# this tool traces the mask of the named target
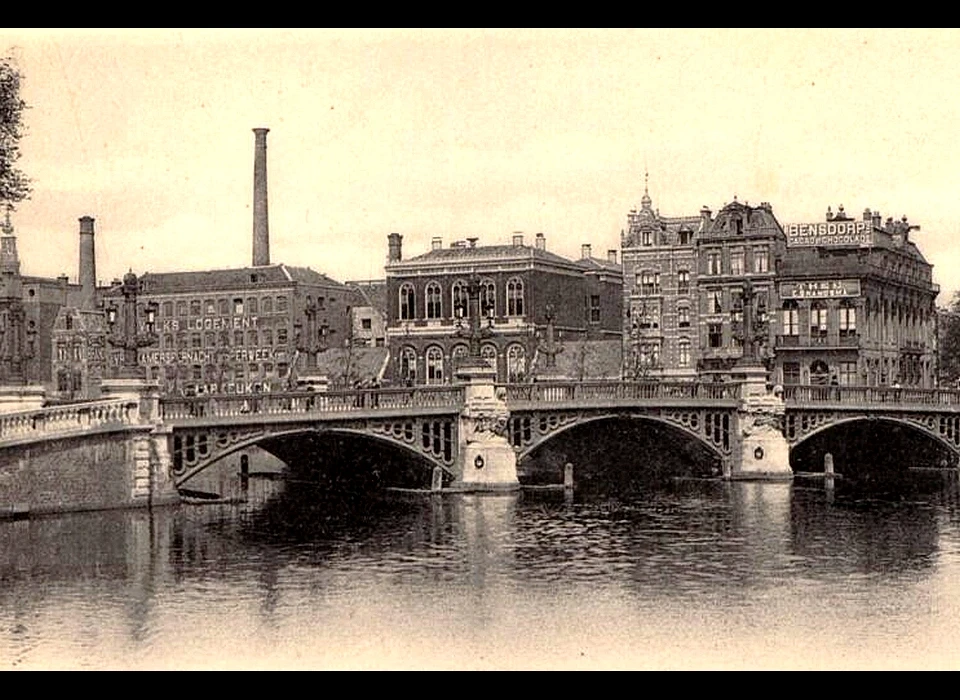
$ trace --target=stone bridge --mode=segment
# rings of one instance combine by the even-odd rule
[[[470,484],[469,476],[489,462],[501,442],[515,463],[569,428],[607,419],[635,419],[665,425],[698,442],[718,457],[727,479],[790,475],[789,452],[812,437],[839,426],[872,420],[906,428],[932,439],[955,456],[960,455],[960,393],[956,390],[788,386],[778,396],[743,396],[745,385],[733,383],[609,382],[554,382],[494,387],[492,381],[433,387],[387,388],[340,392],[300,392],[159,399],[155,385],[143,384],[138,393],[122,398],[0,415],[0,513],[148,504],[176,498],[176,489],[205,468],[245,447],[312,434],[354,435],[392,445],[419,457],[434,468],[434,485]]]

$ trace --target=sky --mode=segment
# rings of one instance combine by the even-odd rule
[[[960,250],[955,233],[960,216],[960,31],[956,30],[246,30],[0,30],[0,53],[13,53],[24,76],[21,95],[29,105],[19,167],[33,180],[34,193],[13,215],[24,274],[77,277],[78,217],[96,218],[98,277],[106,282],[125,273],[240,267],[251,263],[254,127],[267,127],[271,261],[311,267],[341,281],[383,278],[388,232],[402,233],[405,258],[425,252],[434,236],[448,243],[476,235],[481,244],[509,243],[513,232],[545,233],[548,250],[575,259],[586,242],[598,257],[617,247],[630,209],[639,207],[647,171],[650,195],[663,216],[693,215],[705,205],[715,211],[734,198],[750,203],[769,202],[781,223],[821,222],[828,206],[858,217],[867,207],[921,226],[912,236],[933,267],[943,306],[960,286]]]

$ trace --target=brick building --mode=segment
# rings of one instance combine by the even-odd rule
[[[785,225],[788,247],[779,279],[780,321],[776,339],[775,379],[784,383],[822,384],[834,381],[842,385],[891,385],[931,387],[937,386],[936,299],[940,288],[932,282],[932,267],[909,236],[920,227],[909,224],[907,219],[882,221],[880,213],[866,209],[859,221],[845,215],[842,205],[836,214],[828,209],[824,222]]]
[[[615,259],[594,259],[585,245],[581,261],[571,261],[547,250],[544,234],[537,234],[534,246],[525,245],[522,234],[514,234],[510,245],[479,246],[476,239],[455,242],[445,249],[440,238],[434,238],[430,251],[406,260],[402,258],[402,235],[395,233],[388,235],[389,249],[386,271],[387,336],[393,358],[389,375],[393,380],[432,384],[449,383],[459,359],[469,351],[464,333],[468,328],[467,283],[476,274],[481,283],[481,307],[488,336],[482,341],[481,355],[496,366],[499,381],[518,382],[528,380],[549,313],[561,339],[610,339],[620,343],[622,304],[622,272]]]
[[[629,212],[627,229],[621,232],[621,249],[623,272],[623,374],[625,378],[656,376],[667,378],[695,378],[699,353],[698,330],[699,307],[696,289],[698,268],[697,263],[696,237],[709,222],[709,210],[698,216],[666,217],[653,208],[646,185],[640,209]]]

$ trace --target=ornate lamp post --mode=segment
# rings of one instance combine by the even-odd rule
[[[154,301],[145,306],[146,317],[144,331],[140,332],[138,318],[137,298],[139,291],[139,278],[131,271],[124,276],[121,290],[123,297],[123,303],[119,309],[113,301],[106,309],[107,322],[109,330],[108,341],[111,346],[122,349],[123,357],[118,376],[125,379],[143,379],[145,373],[138,361],[138,349],[156,344],[155,321],[157,305]]]
[[[478,275],[474,274],[470,279],[467,286],[467,314],[469,318],[469,328],[463,328],[463,310],[460,306],[456,311],[458,328],[455,336],[468,339],[468,352],[466,360],[462,363],[461,367],[486,367],[487,363],[481,358],[481,343],[483,339],[489,338],[494,335],[492,328],[494,309],[489,307],[483,310],[487,314],[488,324],[485,328],[481,322],[481,309],[480,299],[481,283]]]

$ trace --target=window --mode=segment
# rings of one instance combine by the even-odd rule
[[[846,361],[844,362],[840,362],[839,375],[839,383],[843,386],[852,386],[857,384],[857,362]]]
[[[199,316],[201,313],[201,304],[200,300],[190,300],[190,316]]]
[[[499,372],[497,358],[497,350],[495,346],[490,344],[481,346],[481,358],[487,361],[491,367],[497,371],[499,377]]]
[[[416,353],[413,348],[407,346],[402,348],[399,357],[399,375],[400,381],[408,385],[416,382],[417,372],[417,362]]]
[[[678,363],[680,367],[690,367],[690,343],[686,340],[681,340],[678,344]]]
[[[644,246],[652,246],[652,232],[648,230],[641,231],[641,244]]]
[[[715,313],[713,314],[723,313],[723,307],[722,290],[710,290],[708,293],[708,307],[709,313]]]
[[[481,282],[480,293],[480,297],[481,315],[492,317],[496,315],[496,290],[495,283],[489,279],[485,279]]]
[[[247,332],[247,345],[254,347],[258,345],[258,334],[256,330],[251,330]]]
[[[735,323],[741,323],[743,320],[743,293],[742,289],[733,289],[731,292],[731,320]]]
[[[279,362],[276,367],[277,371],[277,376],[281,378],[288,377],[289,373],[289,364],[284,362]]]
[[[443,353],[440,347],[432,346],[427,349],[425,357],[426,361],[426,384],[443,384]]]
[[[239,346],[243,345],[244,338],[243,331],[236,330],[238,331],[234,331],[234,345]]]
[[[427,319],[440,319],[442,314],[441,295],[440,285],[435,282],[431,282],[426,285],[425,294],[425,307]]]
[[[271,297],[267,297],[262,300],[261,305],[261,309],[262,313],[267,314],[273,312],[273,301]]]
[[[788,336],[795,336],[799,335],[799,312],[796,301],[791,300],[784,301],[782,313],[782,327],[783,335]],[[798,376],[799,378],[799,363],[797,366]]]
[[[198,333],[194,333],[196,334],[191,334],[191,348],[198,348],[202,347],[202,336]]]
[[[677,311],[678,323],[678,328],[688,328],[690,324],[689,308],[685,306],[680,306]]]
[[[326,306],[326,301],[324,296],[318,296],[317,301],[317,305],[319,310],[325,310]],[[333,301],[333,297],[331,297],[331,301]]]
[[[825,338],[827,334],[828,323],[827,308],[821,302],[815,301],[811,303],[810,316],[810,332],[811,338]]]
[[[590,295],[590,322],[595,324],[600,322],[601,317],[600,300],[600,295]]]
[[[523,281],[517,278],[511,278],[507,284],[507,315],[512,317],[523,316],[524,312],[524,292]]]
[[[718,348],[722,346],[722,324],[716,323],[708,324],[708,345],[712,348]]]
[[[218,310],[220,315],[223,316],[228,315],[229,311],[229,301],[226,299],[218,299]]]
[[[372,320],[369,318],[362,318],[361,321],[361,330],[372,330]]]
[[[202,365],[192,365],[191,372],[192,379],[197,380],[202,380]]]
[[[171,334],[167,334],[163,336],[163,348],[169,349],[173,347],[174,343],[174,336]]]
[[[707,251],[707,260],[708,266],[707,270],[709,275],[718,275],[722,274],[721,261],[721,255],[720,251]]]
[[[242,315],[244,312],[244,306],[243,299],[239,298],[235,298],[233,301],[233,313],[236,315]]]
[[[262,346],[273,346],[273,334],[271,329],[265,329],[261,331]]]
[[[793,385],[800,384],[801,379],[800,374],[800,362],[783,362],[783,383],[786,385]]]
[[[283,345],[287,344],[288,340],[288,332],[287,328],[277,328],[277,345]]]
[[[841,337],[848,337],[855,336],[857,331],[856,324],[856,308],[850,305],[842,305],[839,309],[839,331]]]
[[[640,288],[641,294],[650,295],[657,293],[656,283],[656,279],[653,272],[649,271],[642,271],[640,277]]]
[[[276,308],[277,312],[286,312],[288,308],[287,300],[287,296],[278,296],[276,300]]]
[[[739,276],[744,274],[744,250],[732,250],[730,257],[730,274]]]
[[[516,344],[511,344],[507,350],[507,381],[511,383],[516,383],[523,382],[526,377],[526,366],[525,349],[522,345]]]
[[[177,316],[182,317],[187,316],[187,303],[184,301],[178,301],[177,304]]]
[[[688,245],[692,243],[692,231],[684,229],[679,231],[679,245]]]
[[[413,285],[409,283],[405,283],[400,287],[399,294],[399,314],[400,320],[413,320],[415,317],[415,293]]]
[[[216,338],[215,333],[211,332],[207,332],[204,336],[204,345],[207,347],[212,347],[216,346]]]
[[[460,363],[467,355],[468,351],[468,346],[461,344],[457,344],[453,349],[451,353],[452,365],[454,368],[458,367]]]
[[[247,313],[252,314],[258,314],[258,305],[256,297],[251,297],[247,299]]]
[[[451,307],[454,318],[466,318],[468,315],[468,295],[466,283],[461,280],[457,280],[451,287]]]
[[[214,299],[208,299],[204,301],[205,313],[207,315],[216,315],[216,305]]]
[[[248,368],[248,376],[251,378],[255,378],[259,373],[259,367],[257,363],[249,363]]]
[[[768,267],[769,250],[767,246],[759,246],[753,249],[753,271],[756,273],[764,273],[768,272],[769,266]]]
[[[690,273],[686,270],[680,270],[678,273],[678,293],[684,294],[685,293],[689,293],[690,285]]]
[[[173,302],[167,301],[162,304],[162,315],[168,317],[173,316]]]

